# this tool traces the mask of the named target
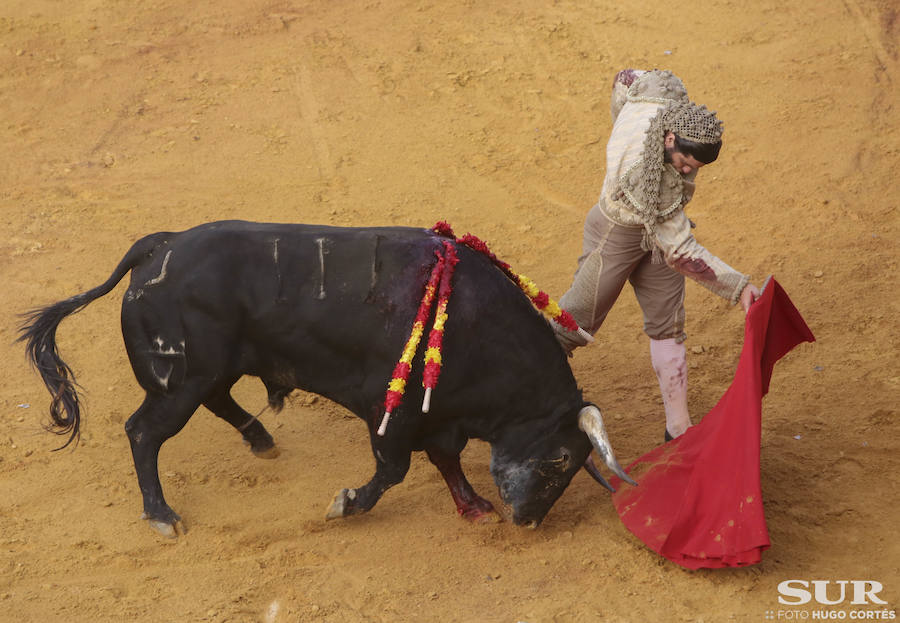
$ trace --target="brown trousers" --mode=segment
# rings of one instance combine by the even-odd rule
[[[644,331],[650,338],[658,340],[674,338],[681,343],[686,337],[684,330],[685,316],[684,303],[685,277],[663,263],[652,263],[650,252],[641,249],[644,228],[640,226],[625,226],[613,223],[596,204],[590,211],[585,221],[582,255],[571,288],[560,298],[560,305],[571,313],[580,326],[593,335],[599,329],[627,281],[632,285],[644,317]],[[581,343],[568,344],[565,338],[577,339],[577,335],[569,336],[566,332],[558,336],[568,349]]]

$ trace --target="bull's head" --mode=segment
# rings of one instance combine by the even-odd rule
[[[538,526],[570,482],[576,472],[583,467],[600,483],[613,490],[600,474],[590,457],[591,448],[596,449],[608,467],[625,482],[636,485],[617,462],[609,442],[599,409],[592,404],[581,409],[576,420],[552,433],[534,440],[529,444],[496,443],[492,446],[491,472],[504,503],[511,508],[513,523],[534,528]]]

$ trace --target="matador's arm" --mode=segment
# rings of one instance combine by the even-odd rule
[[[690,222],[683,210],[678,210],[671,218],[656,226],[656,243],[663,252],[667,265],[682,274],[694,280],[704,287],[734,304],[738,302],[744,288],[750,281],[749,276],[736,271],[697,242],[692,233]]]

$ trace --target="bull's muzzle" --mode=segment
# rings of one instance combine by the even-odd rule
[[[578,424],[580,429],[587,434],[594,448],[603,459],[606,465],[620,478],[627,483],[637,487],[636,482],[626,473],[616,459],[608,438],[603,422],[600,410],[595,405],[588,405],[581,409],[578,416]],[[614,493],[615,490],[600,473],[589,454],[584,466],[585,470],[599,483]]]

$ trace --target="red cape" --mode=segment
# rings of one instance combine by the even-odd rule
[[[644,455],[626,469],[640,486],[631,487],[614,478],[611,483],[618,488],[612,501],[626,527],[653,550],[677,564],[692,569],[742,566],[759,563],[762,551],[770,546],[763,509],[760,480],[761,402],[768,389],[774,364],[800,342],[815,340],[813,335],[781,286],[771,277],[761,296],[752,306],[746,318],[744,344],[733,382],[716,406],[697,424],[680,437]]]

